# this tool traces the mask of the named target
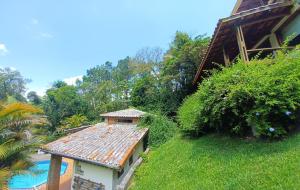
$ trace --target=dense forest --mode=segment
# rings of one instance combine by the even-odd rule
[[[173,40],[170,44],[168,50],[164,51],[160,48],[143,48],[137,52],[134,56],[129,56],[119,60],[116,64],[108,61],[87,70],[82,80],[78,80],[75,85],[68,85],[63,81],[54,81],[51,88],[47,90],[45,96],[39,97],[35,91],[28,92],[25,98],[26,84],[31,81],[24,78],[20,72],[6,68],[0,70],[0,86],[1,90],[0,99],[9,102],[27,102],[32,104],[41,108],[48,120],[46,131],[52,134],[61,130],[100,121],[99,114],[105,112],[131,107],[135,107],[144,111],[160,113],[169,117],[174,117],[178,108],[185,97],[192,92],[192,81],[200,61],[205,51],[209,41],[208,37],[201,35],[194,37],[182,32],[176,32]]]

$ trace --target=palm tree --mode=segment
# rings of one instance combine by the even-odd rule
[[[33,165],[29,157],[30,152],[34,150],[39,144],[39,140],[31,136],[29,131],[32,126],[41,122],[40,117],[37,115],[41,113],[41,110],[28,104],[20,103],[7,104],[9,105],[0,104],[0,189],[8,190],[8,181],[13,175],[26,172],[26,169]]]

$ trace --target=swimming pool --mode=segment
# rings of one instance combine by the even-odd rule
[[[27,174],[17,175],[13,177],[12,178],[9,183],[9,187],[10,189],[14,189],[31,188],[36,187],[43,184],[47,182],[49,168],[50,166],[50,160],[45,160],[47,161],[40,161],[35,163],[36,165],[31,168],[30,167],[30,171],[38,171],[38,174],[34,175]],[[61,170],[60,175],[63,175],[65,172],[68,166],[68,164],[64,162],[62,162],[61,166]]]

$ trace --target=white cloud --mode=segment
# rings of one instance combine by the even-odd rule
[[[30,91],[33,91],[37,93],[37,95],[41,96],[42,98],[45,94],[46,96],[46,91],[51,87],[39,87],[41,88],[34,87],[36,88],[31,88],[27,89],[26,94],[25,92],[26,97],[27,95]]]
[[[9,67],[10,70],[14,71],[18,70],[14,67]]]
[[[47,88],[43,88],[36,90],[37,95],[41,96],[42,98],[45,94],[46,95]]]
[[[69,85],[76,85],[76,81],[78,80],[82,80],[83,76],[84,75],[81,75],[77,76],[64,79],[63,81],[67,83]]]
[[[42,32],[42,34],[41,32],[39,36],[43,38],[51,38],[55,37],[51,34],[46,32]]]
[[[9,51],[8,50],[5,44],[1,43],[0,44],[0,56],[4,56],[8,54]]]
[[[31,20],[31,24],[34,25],[35,25],[39,24],[39,20],[35,18],[32,18]]]

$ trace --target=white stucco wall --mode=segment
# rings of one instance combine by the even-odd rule
[[[109,168],[99,166],[91,164],[84,162],[79,161],[75,161],[74,166],[74,170],[73,177],[76,176],[92,181],[96,183],[102,183],[105,187],[106,190],[112,190],[113,188],[113,170]],[[81,174],[76,173],[76,164],[79,164],[83,173]]]
[[[118,184],[119,185],[120,184],[122,180],[129,170],[138,159],[139,159],[140,155],[143,151],[143,141],[141,141],[136,147],[133,154],[133,162],[129,167],[129,157],[127,160],[124,167],[124,172],[120,178],[118,176],[118,172],[119,171],[108,168],[91,164],[85,162],[77,161],[74,162],[73,177],[74,180],[74,176],[78,176],[81,178],[86,179],[92,181],[96,183],[102,183],[105,187],[106,190],[115,190]],[[82,174],[76,172],[76,166],[78,163],[81,167]],[[72,182],[73,184],[73,179]]]
[[[143,153],[143,141],[141,141],[136,147],[136,148],[133,154],[133,162],[130,167],[129,164],[129,157],[125,164],[124,168],[124,172],[122,176],[119,179],[118,176],[118,171],[114,171],[113,176],[113,185],[114,183],[113,188],[115,189],[117,185],[119,185],[124,177],[132,166],[139,158],[141,153]]]

